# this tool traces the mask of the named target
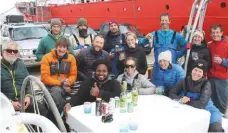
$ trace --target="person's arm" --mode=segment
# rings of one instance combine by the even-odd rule
[[[122,74],[118,76],[116,80],[117,80],[120,84],[123,78],[123,75],[125,74]]]
[[[77,68],[78,72],[76,73],[78,73],[78,77],[82,78],[82,80],[84,80],[88,77],[83,73],[85,71],[83,69],[85,64],[84,59],[84,52],[85,52],[87,51],[82,51],[76,56]]]
[[[138,69],[140,74],[141,74],[145,75],[147,70],[147,61],[145,53],[142,51],[141,52],[141,53],[139,61],[139,68]]]
[[[139,94],[142,95],[150,95],[155,93],[155,89],[156,87],[143,75],[141,75],[140,79],[141,77],[141,88],[139,88]]]
[[[41,61],[43,57],[45,54],[46,48],[45,50],[44,42],[44,38],[42,38],[39,43],[37,50],[35,54],[36,54],[37,61]]]
[[[71,64],[70,73],[68,78],[70,82],[71,87],[73,84],[74,86],[75,81],[77,77],[77,66],[75,58],[72,56]]]
[[[145,46],[143,45],[149,44],[149,40],[147,38],[143,38],[138,40],[138,45],[141,46]],[[146,35],[151,34],[153,37],[155,33],[156,32],[150,32],[152,33],[149,33]],[[154,39],[153,40],[154,42]]]
[[[185,73],[182,67],[178,66],[176,67],[178,67],[177,70],[178,71],[176,76],[176,80],[177,82],[184,79],[185,77]]]
[[[120,61],[119,59],[117,62],[117,68],[119,72],[120,73],[124,73],[124,60]]]
[[[200,96],[201,97],[197,100],[192,100],[189,102],[187,104],[196,108],[203,109],[205,108],[208,102],[211,97],[212,92],[211,87],[211,85],[209,81],[206,81],[205,85],[203,86]]]
[[[91,87],[90,88],[91,83],[91,79],[86,79],[85,82],[84,80],[80,86],[80,88],[77,94],[73,96],[72,97],[70,101],[71,106],[76,106],[81,105],[85,102],[87,97],[90,95],[90,91]]]
[[[177,84],[176,84],[174,88],[170,89],[169,93],[169,97],[172,99],[177,99],[178,100],[182,98],[180,97],[183,97],[178,95],[183,91],[184,80],[179,81]]]
[[[182,37],[184,36],[182,36],[178,33],[176,33],[178,38],[178,43],[177,41],[178,45],[182,48],[178,51],[177,52],[177,58],[179,58],[186,54],[187,50],[186,46],[187,44],[186,40]]]
[[[75,56],[75,52],[74,51],[71,43],[69,39],[68,40],[68,49],[71,55],[72,54],[74,56]]]
[[[208,72],[209,70],[210,69],[212,65],[212,61],[211,54],[209,50],[210,49],[207,49],[207,53],[206,54],[203,58],[208,64]]]
[[[222,65],[227,68],[228,68],[228,59],[224,58],[222,60],[221,66]]]
[[[25,96],[29,96],[32,97],[31,86],[30,82],[27,82],[27,84],[25,90]],[[28,75],[29,77],[29,73],[24,63],[21,61],[21,69],[25,75],[24,80]]]
[[[61,81],[58,80],[52,77],[51,78],[50,66],[48,60],[46,56],[44,56],[41,62],[41,80],[45,85],[56,86],[61,86]]]
[[[101,90],[100,89],[98,97],[101,97],[103,100],[108,101],[109,101],[110,98],[114,98],[116,96],[120,96],[121,91],[121,87],[119,82],[115,80],[112,80],[108,82],[111,82],[109,87],[110,87],[109,91]]]

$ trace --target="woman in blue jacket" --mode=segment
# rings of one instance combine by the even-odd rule
[[[196,61],[192,65],[191,69],[191,73],[186,79],[179,82],[177,84],[169,93],[170,98],[179,100],[179,102],[183,104],[187,104],[196,108],[208,110],[211,114],[210,119],[209,132],[224,132],[224,129],[222,128],[221,119],[221,114],[219,110],[215,107],[211,99],[212,90],[211,89],[211,84],[205,77],[208,67],[207,62],[204,60],[200,59]]]
[[[184,79],[184,71],[179,65],[171,63],[172,62],[172,58],[171,53],[168,49],[167,51],[161,52],[158,57],[159,67],[160,67],[157,73],[158,73],[157,75],[153,75],[152,78],[152,83],[158,88],[162,88],[162,92],[163,90],[166,96],[167,95],[169,91],[169,90],[173,88],[177,82]],[[156,92],[158,92],[158,89],[156,89]]]

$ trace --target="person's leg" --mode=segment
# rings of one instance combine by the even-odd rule
[[[214,81],[216,91],[216,95],[215,98],[216,98],[214,102],[216,106],[217,106],[220,111],[220,112],[224,113],[228,102],[228,80],[216,79],[212,80]]]
[[[209,125],[209,127],[208,132],[224,132],[224,128],[223,130],[221,122],[215,122]]]
[[[58,86],[55,86],[51,88],[50,87],[49,91],[57,107],[60,112],[60,114],[63,110],[63,108],[66,102],[65,98],[66,98],[64,89]]]

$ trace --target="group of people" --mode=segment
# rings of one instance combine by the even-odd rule
[[[88,23],[85,18],[80,18],[77,23],[79,34],[66,37],[61,34],[62,21],[59,19],[51,19],[51,31],[46,37],[42,38],[36,52],[37,60],[41,61],[41,65],[40,69],[41,75],[41,80],[49,91],[60,113],[64,111],[66,116],[71,106],[75,106],[80,105],[87,101],[94,102],[98,96],[108,103],[110,98],[121,95],[121,85],[123,81],[127,81],[127,90],[132,90],[135,80],[139,81],[138,91],[140,95],[149,95],[156,94],[162,88],[165,96],[179,100],[182,104],[187,104],[196,108],[205,109],[211,113],[209,132],[224,132],[221,123],[221,112],[224,113],[227,105],[228,99],[228,38],[223,35],[223,26],[216,24],[211,26],[210,31],[213,41],[207,44],[204,31],[198,29],[194,31],[186,75],[182,66],[177,63],[177,59],[185,55],[187,50],[186,46],[187,44],[183,36],[175,31],[170,29],[171,17],[168,13],[160,14],[161,29],[147,34],[144,39],[137,40],[135,33],[130,32],[125,34],[121,34],[119,28],[119,23],[114,20],[108,23],[110,30],[105,36],[99,35],[94,36],[87,33]],[[1,92],[5,94],[11,101],[15,110],[20,110],[21,106],[19,101],[22,82],[29,74],[24,64],[18,57],[19,46],[14,42],[10,41],[3,45],[2,49],[1,70]],[[147,69],[147,64],[146,55],[139,46],[147,44],[152,40],[154,49],[154,62],[151,81],[145,76]],[[70,101],[66,101],[66,95],[71,92],[71,88],[77,80],[83,81],[76,96],[72,96]],[[32,104],[30,88],[28,84],[25,99],[25,107],[28,112]],[[53,116],[52,112],[44,109],[41,114],[48,117]],[[42,105],[39,105],[40,108],[46,108]]]

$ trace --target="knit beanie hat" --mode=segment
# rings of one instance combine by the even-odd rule
[[[88,26],[88,23],[86,19],[84,18],[80,18],[77,23],[77,27],[82,26],[80,25],[84,25]]]
[[[192,64],[191,71],[195,68],[198,67],[196,68],[202,69],[204,74],[208,71],[208,64],[205,60],[201,59],[200,59],[198,60],[197,60]]]
[[[204,31],[200,30],[195,30],[193,34],[193,38],[195,35],[199,35],[202,39],[203,41],[204,39],[204,35],[205,35]]]
[[[105,59],[100,58],[102,59],[97,59],[92,65],[92,67],[93,71],[97,71],[96,70],[98,66],[98,65],[103,64],[107,67],[109,73],[110,72],[112,71],[112,66],[111,68],[109,60]]]
[[[49,21],[50,25],[51,23],[51,28],[53,25],[57,25],[62,26],[63,22],[63,20],[59,18],[54,18],[50,20]]]
[[[117,20],[113,20],[109,22],[109,28],[111,24],[117,24],[115,25],[119,26],[119,22],[118,24]]]
[[[168,49],[167,51],[161,52],[158,57],[158,62],[161,60],[165,60],[169,62],[170,64],[172,61],[171,55],[172,56],[170,51]]]

